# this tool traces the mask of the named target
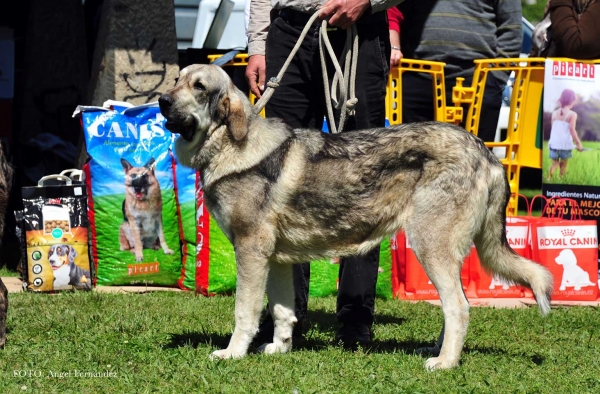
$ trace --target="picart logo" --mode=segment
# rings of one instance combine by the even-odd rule
[[[591,64],[578,63],[570,62],[554,61],[552,68],[552,76],[564,76],[580,78],[587,79],[594,79],[595,75],[595,65]]]

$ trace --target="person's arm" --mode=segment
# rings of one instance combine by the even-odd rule
[[[496,56],[499,58],[519,58],[522,44],[522,13],[521,0],[505,0],[503,1],[498,1],[496,7],[497,45]]]
[[[574,140],[578,150],[581,151],[583,150],[583,147],[577,134],[576,127],[577,113],[573,112],[571,112],[571,118],[569,122],[570,124],[570,133],[573,139]]]
[[[403,56],[400,45],[400,32],[390,29],[389,31],[391,48],[390,63],[390,69],[398,65]]]
[[[270,16],[271,6],[269,0],[250,0],[250,11],[248,27],[248,65],[246,68],[246,77],[248,81],[250,89],[254,95],[260,98],[263,90],[266,76],[266,68],[265,49],[266,39],[270,23]]]
[[[400,40],[400,26],[403,20],[403,16],[400,10],[396,7],[392,7],[387,10],[389,30],[391,49],[390,64],[390,69],[398,65],[403,56],[401,51]]]
[[[574,8],[572,0],[551,0],[549,3],[549,9],[551,13],[551,25],[552,39],[559,50],[559,56],[581,59],[594,59],[600,57],[600,1],[596,1],[592,2],[584,13],[579,18]]]

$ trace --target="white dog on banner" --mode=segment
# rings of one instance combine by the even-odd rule
[[[580,267],[578,266],[576,257],[574,253],[571,249],[563,249],[555,259],[556,263],[563,266],[563,274],[559,290],[562,291],[566,290],[566,287],[572,287],[577,291],[581,290],[581,287],[592,286],[596,284],[590,281],[589,273]]]

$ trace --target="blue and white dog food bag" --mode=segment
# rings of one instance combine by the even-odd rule
[[[92,227],[92,247],[98,285],[133,285],[137,284],[175,286],[181,274],[181,253],[174,185],[172,146],[174,137],[164,126],[165,121],[156,102],[135,107],[126,103],[110,102],[104,104],[112,108],[78,106],[74,114],[80,114],[89,160],[85,167],[89,200],[89,214]]]

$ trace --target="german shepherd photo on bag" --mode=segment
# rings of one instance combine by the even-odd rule
[[[403,228],[415,253],[440,295],[444,317],[443,342],[439,356],[427,359],[426,369],[443,369],[457,366],[465,339],[469,318],[469,305],[462,288],[460,274],[462,264],[474,241],[483,267],[492,274],[531,288],[543,314],[549,313],[552,276],[547,269],[516,254],[506,240],[505,215],[510,192],[504,167],[480,139],[457,126],[436,122],[416,123],[337,134],[290,128],[279,120],[258,117],[244,94],[234,86],[226,72],[214,65],[192,65],[182,70],[174,88],[158,99],[168,130],[181,134],[174,146],[181,163],[200,170],[206,207],[234,245],[238,269],[235,312],[235,328],[227,349],[212,352],[212,358],[235,358],[245,356],[258,327],[266,289],[275,326],[273,342],[260,347],[266,353],[286,353],[292,348],[292,328],[296,322],[291,263],[365,253],[380,243],[383,238]]]
[[[121,163],[125,172],[126,197],[123,203],[123,222],[120,227],[119,238],[121,250],[128,250],[134,253],[137,262],[143,261],[143,249],[152,249],[157,250],[161,247],[166,255],[175,253],[167,245],[163,229],[162,214],[162,197],[160,187],[154,172],[155,159],[151,158],[143,167],[135,167],[122,157]]]

